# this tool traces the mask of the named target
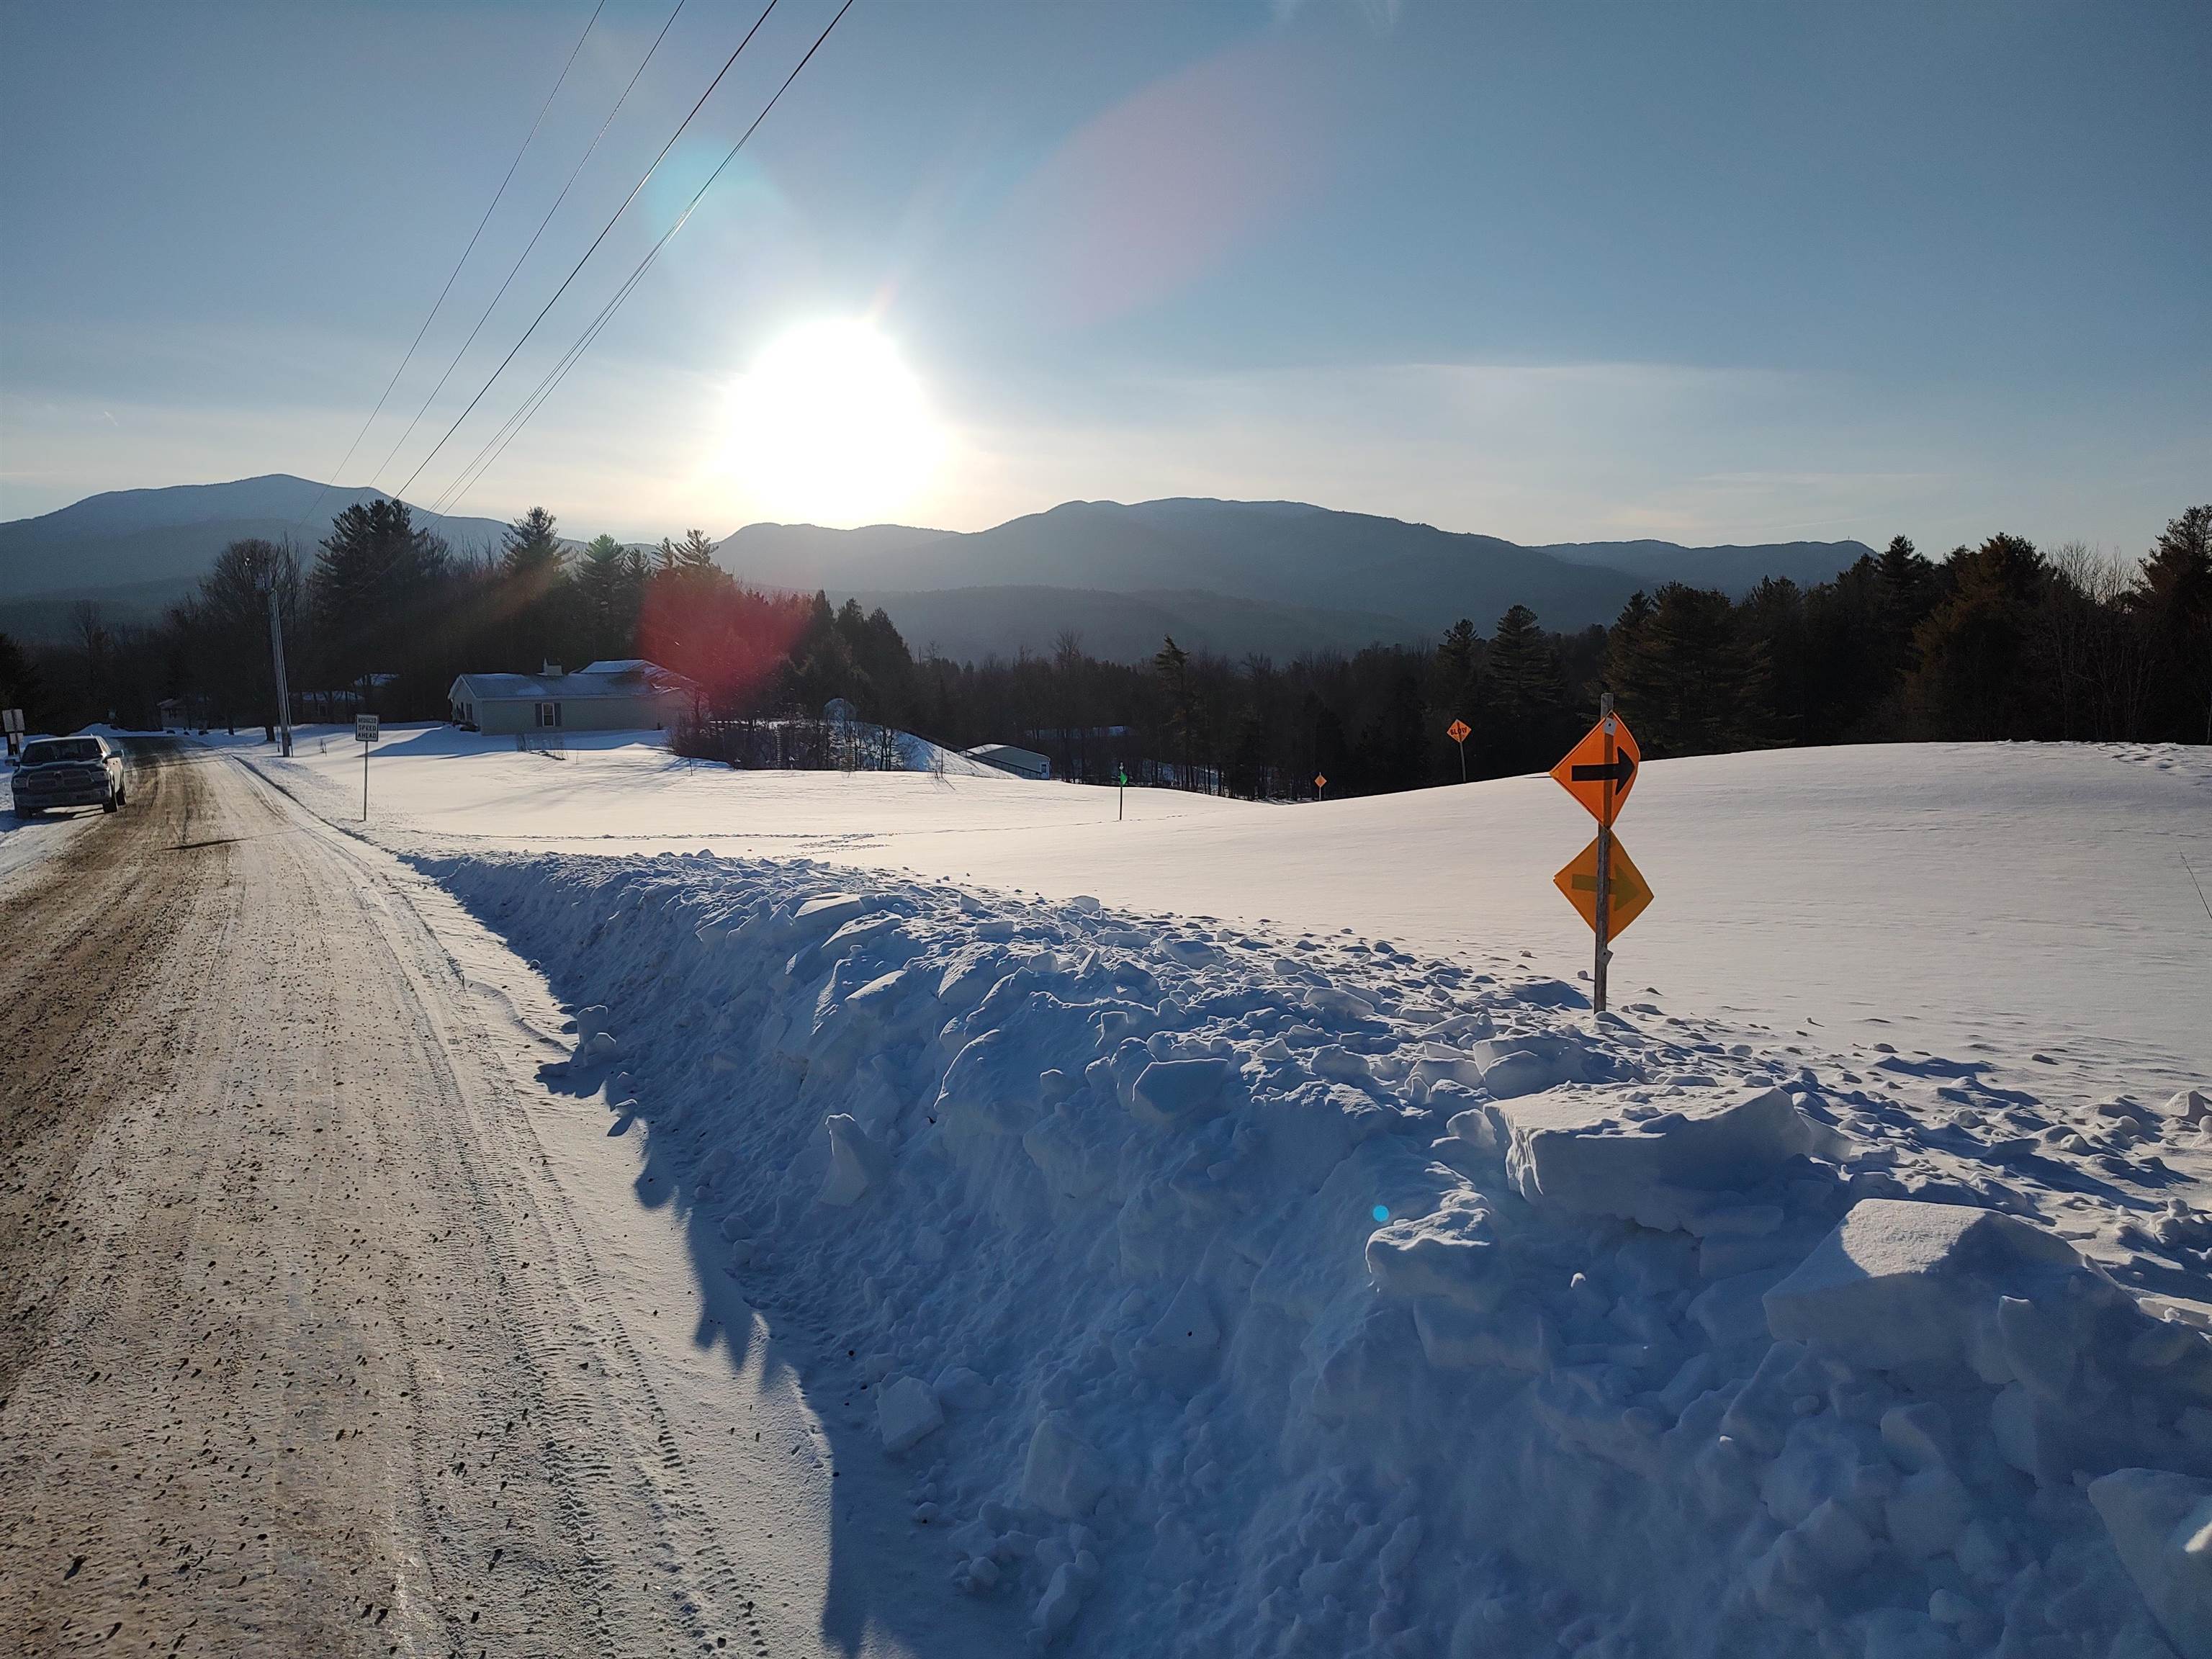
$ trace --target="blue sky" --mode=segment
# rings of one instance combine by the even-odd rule
[[[574,532],[647,537],[772,516],[979,526],[1065,499],[1192,494],[1304,499],[1534,541],[1651,535],[1692,541],[1912,537],[1932,550],[2001,529],[2136,556],[2167,517],[2212,493],[2212,152],[2203,115],[2212,10],[2203,5],[1936,5],[1012,4],[860,0],[580,365],[458,509],[500,517],[543,501]],[[334,469],[423,319],[591,15],[591,4],[71,6],[15,0],[0,8],[0,518],[38,514],[100,489]],[[609,0],[414,364],[340,481],[397,488],[503,356],[758,12],[690,0],[453,381],[388,470],[378,469],[614,102],[674,3]],[[830,0],[781,0],[753,45],[508,374],[407,493],[438,495],[633,267],[831,15]],[[906,385],[836,381],[779,447],[733,413],[780,339],[859,318],[906,368]]]

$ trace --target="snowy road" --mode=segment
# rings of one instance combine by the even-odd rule
[[[825,1562],[830,1471],[780,1443],[806,1412],[768,1333],[726,1287],[702,1284],[605,1159],[628,1156],[595,1112],[586,1145],[533,1073],[553,1044],[520,964],[488,949],[466,969],[423,919],[392,861],[310,819],[243,769],[208,752],[140,750],[127,812],[86,824],[43,863],[0,882],[0,1609],[11,1650],[55,1652],[112,1641],[132,1650],[313,1653],[981,1651],[975,1632],[890,1636],[850,1560]],[[595,1211],[579,1187],[614,1193]]]

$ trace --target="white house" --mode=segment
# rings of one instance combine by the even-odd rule
[[[696,688],[690,679],[641,659],[595,662],[573,673],[548,663],[538,674],[465,673],[458,677],[448,691],[452,720],[460,726],[494,734],[539,731],[593,731],[663,729],[690,706]]]

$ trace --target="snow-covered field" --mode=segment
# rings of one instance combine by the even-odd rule
[[[1547,879],[1589,837],[1580,811],[1542,779],[1286,810],[1133,790],[1122,823],[1111,793],[1000,779],[732,774],[620,745],[557,761],[476,740],[400,736],[373,759],[371,835],[444,884],[576,1010],[575,1050],[555,1086],[602,1099],[677,1198],[695,1265],[832,1357],[806,1383],[831,1462],[896,1461],[915,1526],[944,1535],[940,1595],[1000,1604],[1038,1639],[1084,1653],[2184,1655],[2212,1648],[2212,759],[2203,751],[1951,746],[1799,751],[1651,764],[1620,827],[1658,902],[1620,946],[1614,1017],[1594,1024],[1579,978],[1588,937]],[[347,732],[263,772],[336,823],[358,811],[359,756]]]

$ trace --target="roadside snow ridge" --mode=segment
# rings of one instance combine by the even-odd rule
[[[1337,937],[1316,940],[970,894],[914,881],[707,857],[418,859],[547,971],[580,1018],[563,1086],[620,1097],[684,1177],[703,1269],[732,1272],[763,1312],[836,1333],[880,1388],[870,1414],[827,1425],[860,1455],[905,1460],[918,1518],[945,1534],[946,1592],[1018,1599],[1035,1642],[1086,1654],[1267,1655],[2204,1655],[2212,1486],[2212,1337],[2076,1252],[2085,1188],[2039,1146],[1966,1129],[2019,1103],[1963,1095],[1960,1122],[1930,1122],[1838,1061],[1757,1052],[1642,1004],[1592,1036],[1582,994]],[[2169,1158],[2200,1167],[2212,1118],[2190,1097],[2112,1111],[2102,1192],[2163,1273],[2201,1282],[2212,1235]]]

